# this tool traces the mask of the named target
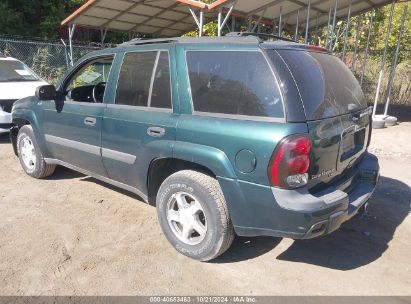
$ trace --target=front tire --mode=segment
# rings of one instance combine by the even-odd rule
[[[17,149],[20,163],[25,173],[32,177],[39,179],[47,177],[53,174],[56,166],[55,165],[47,164],[44,159],[40,149],[36,141],[33,131],[32,127],[30,125],[26,125],[20,128],[17,138]]]
[[[173,174],[166,179],[162,184],[159,189],[156,202],[158,218],[163,232],[170,243],[181,253],[196,260],[207,261],[214,259],[226,251],[231,245],[235,235],[224,197],[219,184],[217,180],[205,174],[196,171],[184,170]]]

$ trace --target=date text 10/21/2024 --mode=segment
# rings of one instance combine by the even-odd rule
[[[193,297],[187,296],[159,296],[155,297],[150,297],[149,302],[152,303],[256,303],[257,301],[256,297],[242,296],[234,296],[230,297],[224,296],[197,296]]]

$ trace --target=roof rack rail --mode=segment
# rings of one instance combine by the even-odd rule
[[[247,32],[230,32],[224,36],[233,37],[241,37],[252,36],[260,38],[269,38],[291,42],[296,42],[296,41],[291,39],[279,36],[272,34],[261,33]]]
[[[136,38],[129,41],[120,44],[120,46],[135,45],[153,44],[158,43],[172,43],[177,41],[179,39],[173,38],[161,38],[157,39],[145,38]]]

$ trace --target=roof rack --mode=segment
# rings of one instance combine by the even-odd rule
[[[232,42],[237,38],[242,38],[241,42],[252,43],[261,43],[263,40],[258,37],[254,35],[227,35],[222,37],[208,37],[210,36],[202,37],[185,37],[163,38],[151,39],[141,38],[137,38],[121,44],[119,46],[144,45],[162,43],[162,44],[167,43],[221,43]]]
[[[291,39],[279,36],[272,34],[261,33],[249,32],[230,32],[224,36],[233,37],[241,37],[252,36],[260,38],[269,38],[286,41],[291,42],[296,42],[296,41]]]
[[[145,38],[136,38],[126,42],[125,42],[119,45],[119,46],[136,45],[152,44],[159,43],[170,43],[177,42],[178,40],[178,38],[161,38],[157,39]]]

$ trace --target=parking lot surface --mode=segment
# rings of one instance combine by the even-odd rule
[[[44,180],[34,180],[23,172],[6,135],[0,135],[0,294],[5,295],[411,295],[411,219],[409,215],[411,200],[411,123],[404,123],[398,126],[374,131],[371,149],[380,158],[381,178],[377,189],[370,201],[369,215],[351,220],[336,232],[326,237],[302,241],[269,237],[249,238],[237,238],[229,251],[213,262],[205,263],[194,261],[179,254],[171,247],[162,234],[157,220],[155,208],[143,203],[134,195],[65,168],[58,168],[53,176]]]

